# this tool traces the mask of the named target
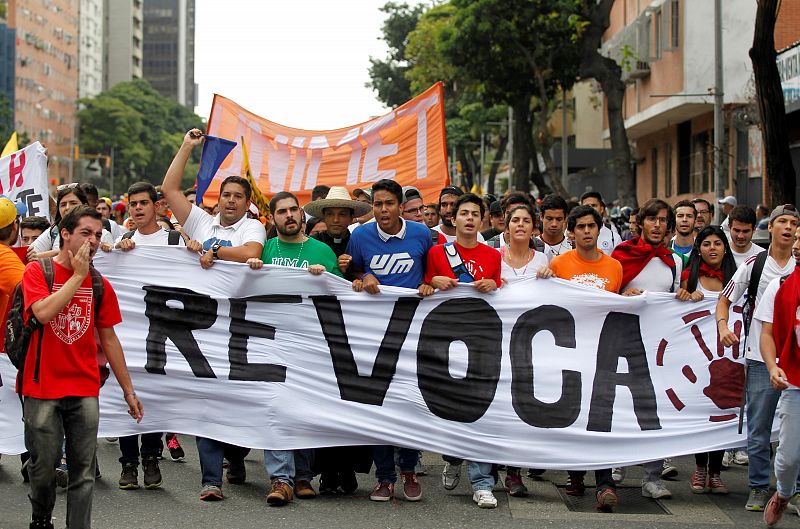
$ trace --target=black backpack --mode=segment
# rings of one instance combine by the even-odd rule
[[[181,233],[177,230],[168,230],[168,245],[178,245],[181,237]],[[136,230],[125,233],[122,237],[122,239],[131,239],[134,234],[135,234]]]
[[[31,338],[35,332],[39,331],[33,381],[38,382],[41,357],[41,346],[43,331],[43,326],[32,314],[26,325],[24,321],[25,304],[21,281],[15,288],[12,296],[4,333],[4,350],[11,362],[18,370],[18,392],[22,395],[22,388],[23,374]],[[94,267],[90,267],[95,315],[101,306],[104,290],[103,277]],[[55,272],[52,258],[40,259],[39,261],[49,292],[52,292]]]
[[[749,336],[749,331],[755,309],[755,305],[759,284],[769,252],[768,250],[758,254],[755,260],[754,260],[747,291],[747,297],[743,309],[742,316],[746,338]]]

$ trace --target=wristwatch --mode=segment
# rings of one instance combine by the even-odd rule
[[[218,259],[218,252],[221,246],[219,243],[214,243],[211,247],[212,254],[214,259]]]

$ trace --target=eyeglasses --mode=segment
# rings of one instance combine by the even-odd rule
[[[419,206],[421,207],[404,209],[404,213],[413,214],[417,214],[421,212],[424,208],[423,206]]]
[[[56,189],[58,193],[59,192],[66,189],[71,189],[76,188],[81,184],[78,182],[74,182],[72,183],[59,185]]]

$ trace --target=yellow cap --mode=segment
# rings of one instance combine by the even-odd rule
[[[7,227],[16,220],[18,214],[16,206],[11,200],[5,197],[0,197],[0,229]]]

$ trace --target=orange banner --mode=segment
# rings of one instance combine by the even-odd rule
[[[389,113],[358,125],[328,131],[311,131],[292,128],[271,122],[248,111],[229,99],[215,94],[206,134],[233,140],[239,144],[223,162],[204,198],[205,204],[214,204],[218,198],[220,181],[230,175],[244,176],[243,154],[240,143],[243,136],[247,146],[251,168],[260,190],[268,197],[280,191],[292,191],[304,204],[310,201],[311,191],[315,185],[346,186],[351,192],[355,187],[368,188],[379,179],[390,178],[403,185],[412,185],[419,189],[426,203],[436,202],[441,188],[449,184],[444,119],[442,83],[437,83],[422,94]]]

